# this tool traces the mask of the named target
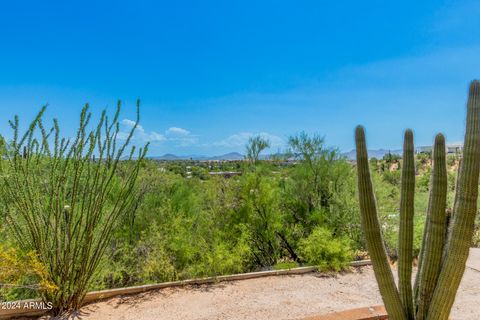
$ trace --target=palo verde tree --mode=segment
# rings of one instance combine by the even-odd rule
[[[358,215],[355,211],[355,206],[346,203],[348,197],[353,199],[355,188],[351,167],[343,157],[339,154],[337,149],[326,146],[323,137],[316,135],[309,135],[303,132],[295,136],[290,137],[288,142],[290,149],[289,153],[296,159],[297,163],[291,172],[289,201],[287,210],[293,213],[295,219],[306,227],[307,235],[317,224],[324,224],[336,234],[341,235],[348,234],[351,238],[356,237],[345,229],[356,228],[352,225]]]
[[[270,147],[270,142],[262,136],[258,135],[250,138],[246,146],[246,158],[251,165],[250,170],[245,171],[240,180],[241,187],[241,204],[240,215],[244,218],[250,234],[249,238],[254,264],[262,267],[266,267],[274,265],[280,257],[280,248],[278,243],[277,234],[281,224],[279,212],[279,196],[276,188],[275,179],[269,177],[267,168],[259,164],[259,157],[261,152]]]
[[[270,141],[258,135],[259,136],[250,137],[248,143],[246,147],[246,157],[248,161],[254,165],[258,163],[260,154],[261,152],[270,147]]]
[[[454,201],[453,216],[449,225],[446,218],[447,188],[447,175],[445,151],[445,140],[442,134],[438,134],[435,139],[430,194],[422,246],[419,258],[419,268],[414,287],[411,282],[412,266],[412,245],[415,179],[413,133],[408,129],[405,134],[401,183],[399,246],[399,263],[398,267],[399,285],[397,289],[387,258],[382,237],[370,175],[364,129],[357,126],[356,135],[359,201],[363,228],[376,277],[383,300],[390,319],[397,320],[444,320],[448,319],[465,267],[473,235],[477,206],[480,160],[480,81],[471,82],[467,107],[466,129],[462,162],[459,169]]]
[[[137,155],[134,146],[124,159],[124,155],[139,121],[139,104],[137,100],[137,121],[128,134],[119,131],[120,101],[114,116],[110,119],[104,110],[97,124],[92,124],[88,104],[82,109],[78,128],[73,138],[62,138],[57,120],[53,121],[52,129],[47,129],[42,118],[45,108],[44,106],[25,132],[21,135],[18,117],[10,122],[13,132],[13,140],[7,144],[7,152],[0,163],[1,181],[6,204],[6,218],[7,224],[21,249],[27,252],[35,252],[39,260],[45,267],[48,279],[57,289],[42,292],[42,298],[53,304],[53,314],[58,315],[80,307],[106,249],[110,243],[112,233],[118,221],[125,216],[133,201],[132,193],[142,160],[148,148],[140,148]],[[135,153],[137,158],[133,160]]]
[[[329,206],[333,193],[330,187],[331,176],[335,174],[333,167],[339,159],[337,150],[326,147],[324,138],[316,134],[311,136],[302,131],[300,134],[290,137],[288,141],[290,150],[288,153],[296,159],[301,164],[297,173],[303,177],[299,181],[305,184],[302,189],[301,196],[305,199],[302,201],[303,209],[307,215],[320,208]]]

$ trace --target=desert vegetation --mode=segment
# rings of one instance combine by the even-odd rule
[[[321,271],[336,272],[346,269],[349,261],[367,256],[367,244],[363,235],[357,191],[356,163],[345,158],[336,148],[327,146],[321,135],[301,133],[289,137],[287,150],[265,159],[265,149],[269,147],[269,141],[261,137],[253,137],[245,148],[246,161],[156,161],[148,158],[147,146],[137,148],[130,146],[135,127],[127,134],[120,135],[118,121],[121,114],[120,105],[114,114],[91,115],[87,104],[81,111],[76,135],[72,137],[62,136],[61,125],[55,119],[51,125],[43,116],[44,107],[23,133],[17,116],[10,123],[12,130],[11,139],[2,139],[0,164],[1,208],[0,241],[2,248],[0,255],[0,299],[9,300],[38,297],[53,303],[53,314],[62,314],[79,307],[86,291],[192,278],[307,265],[317,266]],[[372,158],[357,165],[369,168],[377,201],[378,227],[384,237],[379,244],[392,261],[399,259],[400,265],[410,264],[420,252],[429,197],[432,154],[412,154],[407,158],[388,153],[383,159]],[[446,208],[452,208],[459,155],[449,155],[445,165],[444,187]],[[398,229],[408,211],[408,244],[398,249]],[[417,181],[409,185],[408,194],[415,193],[415,199],[405,200],[405,192],[401,185],[402,169]],[[229,171],[235,175],[210,174]],[[409,258],[405,263],[405,252]]]

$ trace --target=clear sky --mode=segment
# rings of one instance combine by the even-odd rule
[[[103,107],[113,111],[117,99],[124,101],[123,129],[128,128],[129,120],[134,118],[134,101],[139,96],[142,100],[142,127],[136,136],[136,143],[151,141],[151,156],[165,153],[213,155],[243,150],[246,141],[251,134],[261,134],[271,139],[274,151],[283,146],[288,136],[303,131],[324,135],[328,143],[346,151],[353,149],[353,129],[358,123],[366,126],[370,148],[400,148],[403,129],[410,127],[415,131],[417,145],[431,145],[434,134],[442,130],[450,143],[462,140],[468,82],[480,75],[480,2],[467,0],[453,1],[246,1],[92,1],[10,1],[2,3],[0,13],[0,133],[10,136],[7,120],[18,114],[23,121],[30,120],[42,104],[49,103],[47,118],[57,117],[68,136],[76,122],[82,105],[89,101],[96,115]]]

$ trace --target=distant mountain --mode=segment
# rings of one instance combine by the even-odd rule
[[[377,150],[368,150],[368,154],[369,158],[373,158],[374,157],[378,159],[383,159],[384,155],[389,153],[394,154],[400,155],[402,154],[402,150],[391,150],[379,149]],[[341,154],[347,158],[347,159],[351,160],[355,160],[356,158],[356,150],[352,150],[349,152]]]
[[[216,160],[243,160],[244,156],[241,154],[237,152],[232,152],[222,155],[216,156],[194,155],[189,155],[179,156],[172,154],[165,154],[161,156],[152,156],[148,157],[149,159],[167,161],[193,160],[201,161]]]
[[[181,160],[181,158],[173,154],[165,154],[161,156],[148,157],[151,159],[160,160],[172,161],[177,160]]]
[[[241,154],[237,152],[233,152],[218,156],[215,156],[208,160],[243,160],[244,158],[245,157]]]
[[[225,154],[216,156],[196,155],[183,155],[181,156],[173,154],[168,153],[161,156],[151,156],[147,158],[154,160],[171,161],[191,160],[204,161],[228,161],[243,160],[245,156],[240,153],[236,152],[233,152]],[[378,159],[383,159],[384,155],[389,153],[400,155],[402,154],[402,150],[396,150],[379,149],[375,150],[368,150],[369,158],[374,157]],[[356,150],[352,150],[341,154],[351,161],[356,159]],[[273,155],[261,155],[260,158],[264,160],[271,159]]]

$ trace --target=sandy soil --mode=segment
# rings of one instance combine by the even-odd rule
[[[328,277],[315,274],[288,276],[278,276],[193,287],[160,290],[133,296],[116,298],[86,306],[76,315],[81,319],[143,320],[150,319],[184,320],[189,319],[201,320],[226,319],[300,319],[304,317],[355,308],[381,304],[381,300],[371,267],[356,268],[349,273]],[[455,304],[452,316],[456,319],[469,320],[479,319],[480,309],[480,272],[467,267]]]

